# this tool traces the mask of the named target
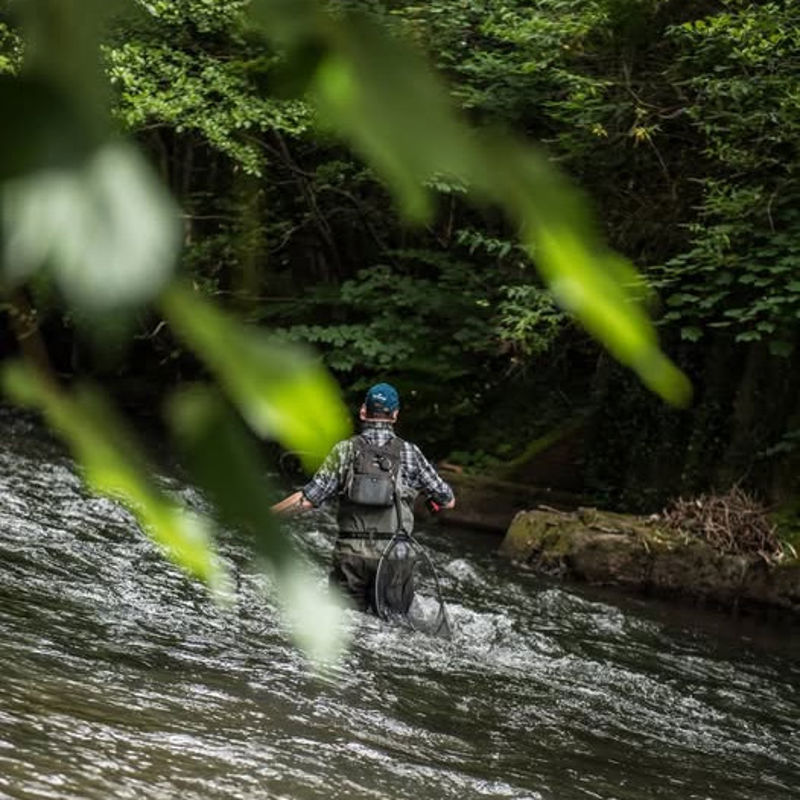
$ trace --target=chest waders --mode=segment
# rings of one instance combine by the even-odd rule
[[[368,539],[390,539],[379,556],[374,578],[372,602],[377,616],[388,621],[400,621],[414,629],[452,638],[452,627],[441,593],[438,576],[426,551],[412,536],[414,519],[413,512],[414,494],[401,481],[403,440],[393,436],[383,445],[372,444],[364,435],[354,438],[354,452],[347,485],[339,504],[338,524],[341,538]],[[414,598],[415,588],[415,573],[420,564],[424,564],[433,576],[434,591],[439,607],[433,626],[416,621],[408,613]]]
[[[431,560],[423,546],[413,536],[413,496],[408,502],[408,507],[404,509],[402,486],[398,476],[394,486],[393,505],[398,526],[389,542],[383,549],[377,566],[374,583],[374,606],[377,616],[383,620],[399,622],[419,631],[452,638],[453,629],[442,595],[438,576]],[[409,613],[415,596],[417,571],[421,564],[425,565],[433,579],[434,596],[438,604],[438,610],[432,620],[422,620]]]

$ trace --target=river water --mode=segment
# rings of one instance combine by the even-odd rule
[[[355,641],[339,667],[323,677],[313,674],[287,636],[274,607],[260,592],[264,579],[250,572],[246,552],[231,539],[222,543],[223,554],[243,572],[237,608],[219,610],[199,587],[166,563],[118,505],[86,494],[69,459],[27,418],[0,410],[0,732],[0,798],[293,798],[542,798],[547,800],[648,798],[785,800],[800,797],[800,647],[790,631],[768,631],[729,619],[546,582],[515,570],[492,554],[497,540],[456,530],[422,532],[444,585],[457,631],[452,642],[402,630],[354,613]],[[299,535],[322,582],[331,548],[330,536],[311,523]],[[191,503],[201,502],[191,488],[170,480],[169,487]]]

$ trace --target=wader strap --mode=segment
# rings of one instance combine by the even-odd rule
[[[413,531],[405,531],[404,526],[401,499],[401,483],[400,478],[402,469],[398,468],[398,472],[395,484],[394,501],[395,511],[397,519],[397,530],[393,533],[398,534],[403,534],[410,536]]]
[[[391,539],[394,534],[391,532],[367,531],[355,531],[351,532],[347,531],[340,531],[338,537],[340,539],[365,540],[380,540]]]

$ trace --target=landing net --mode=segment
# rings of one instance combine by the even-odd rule
[[[410,535],[402,533],[394,536],[382,553],[375,576],[375,607],[378,617],[432,635],[452,638],[453,629],[442,594],[439,579],[432,562],[424,548]]]

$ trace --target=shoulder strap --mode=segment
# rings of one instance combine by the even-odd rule
[[[362,434],[357,434],[350,439],[353,443],[353,448],[350,467],[352,472],[353,469],[360,469],[361,466],[359,462],[363,455],[363,453],[372,447],[370,441]]]
[[[394,455],[399,456],[401,455],[404,442],[403,440],[396,436],[392,436],[383,446],[384,448],[388,450]]]
[[[352,446],[348,468],[349,473],[370,471],[369,465],[375,458],[388,457],[396,464],[396,471],[399,475],[403,441],[393,436],[381,445],[373,442],[362,434],[357,434],[349,439]]]
[[[404,442],[400,437],[395,436],[387,442],[387,446],[391,447],[391,451],[397,462],[395,478],[395,482],[394,503],[398,529],[398,534],[403,535],[410,536],[413,531],[405,529],[401,495],[402,477],[402,453]]]
[[[403,440],[396,436],[394,436],[384,444],[383,448],[392,458],[395,463],[396,472],[395,477],[396,482],[399,482],[402,470],[402,460]]]

